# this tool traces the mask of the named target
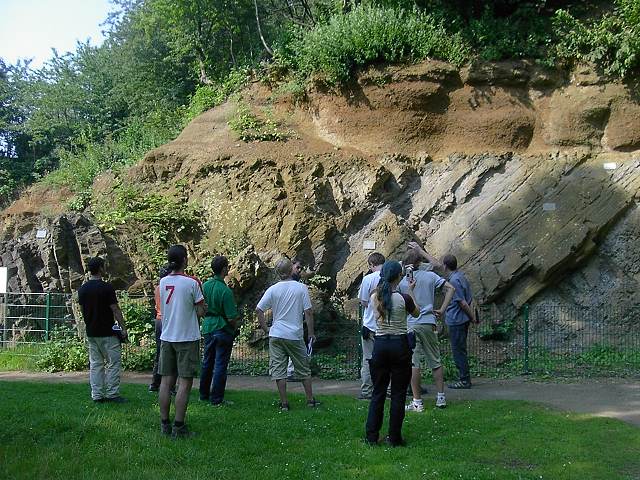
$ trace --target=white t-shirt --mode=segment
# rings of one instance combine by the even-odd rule
[[[303,323],[304,311],[312,308],[308,289],[305,285],[294,280],[285,280],[277,283],[269,287],[256,307],[265,312],[271,308],[273,315],[273,323],[269,332],[269,336],[285,339],[296,340],[303,339]]]
[[[445,279],[431,271],[414,270],[414,278],[416,282],[413,293],[417,304],[420,309],[420,316],[416,318],[407,315],[407,321],[409,326],[417,324],[436,324],[436,319],[433,313],[434,305],[435,290],[440,288],[445,284]],[[408,282],[405,275],[398,286],[401,293],[409,293]]]
[[[370,298],[375,291],[380,280],[380,271],[375,271],[364,276],[358,295],[359,301],[364,301],[368,303],[363,315],[363,326],[375,332],[377,327],[374,310],[375,310]]]
[[[200,340],[201,336],[196,310],[196,305],[204,301],[201,285],[199,279],[182,274],[171,274],[161,280],[159,285],[160,295],[160,305],[162,320],[162,327],[161,340],[169,342],[180,342]]]

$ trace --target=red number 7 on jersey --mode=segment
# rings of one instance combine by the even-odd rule
[[[170,292],[167,298],[166,303],[167,304],[169,304],[170,301],[175,289],[175,286],[171,285],[168,285],[164,288],[166,288],[166,290]]]

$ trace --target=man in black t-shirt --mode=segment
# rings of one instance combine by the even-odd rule
[[[126,401],[119,393],[121,366],[121,341],[116,335],[116,320],[122,330],[122,335],[126,337],[126,328],[124,324],[122,313],[118,305],[115,291],[110,284],[102,280],[104,272],[104,260],[99,257],[89,259],[88,266],[90,274],[90,279],[82,285],[78,291],[79,302],[82,308],[83,317],[85,321],[89,352],[91,395],[94,402],[109,402],[122,403]]]

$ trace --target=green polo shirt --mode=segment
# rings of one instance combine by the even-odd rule
[[[201,331],[203,335],[210,333],[228,326],[227,320],[234,320],[238,315],[236,304],[233,295],[232,290],[227,286],[222,278],[218,276],[208,279],[203,285],[203,290],[205,301],[209,307],[202,323]]]

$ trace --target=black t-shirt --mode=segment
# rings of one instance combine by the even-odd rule
[[[83,317],[86,325],[86,332],[88,337],[103,337],[115,335],[112,329],[114,322],[113,313],[110,306],[117,303],[117,300],[114,288],[108,283],[101,280],[89,280],[81,286],[78,292],[79,302],[82,308]]]

